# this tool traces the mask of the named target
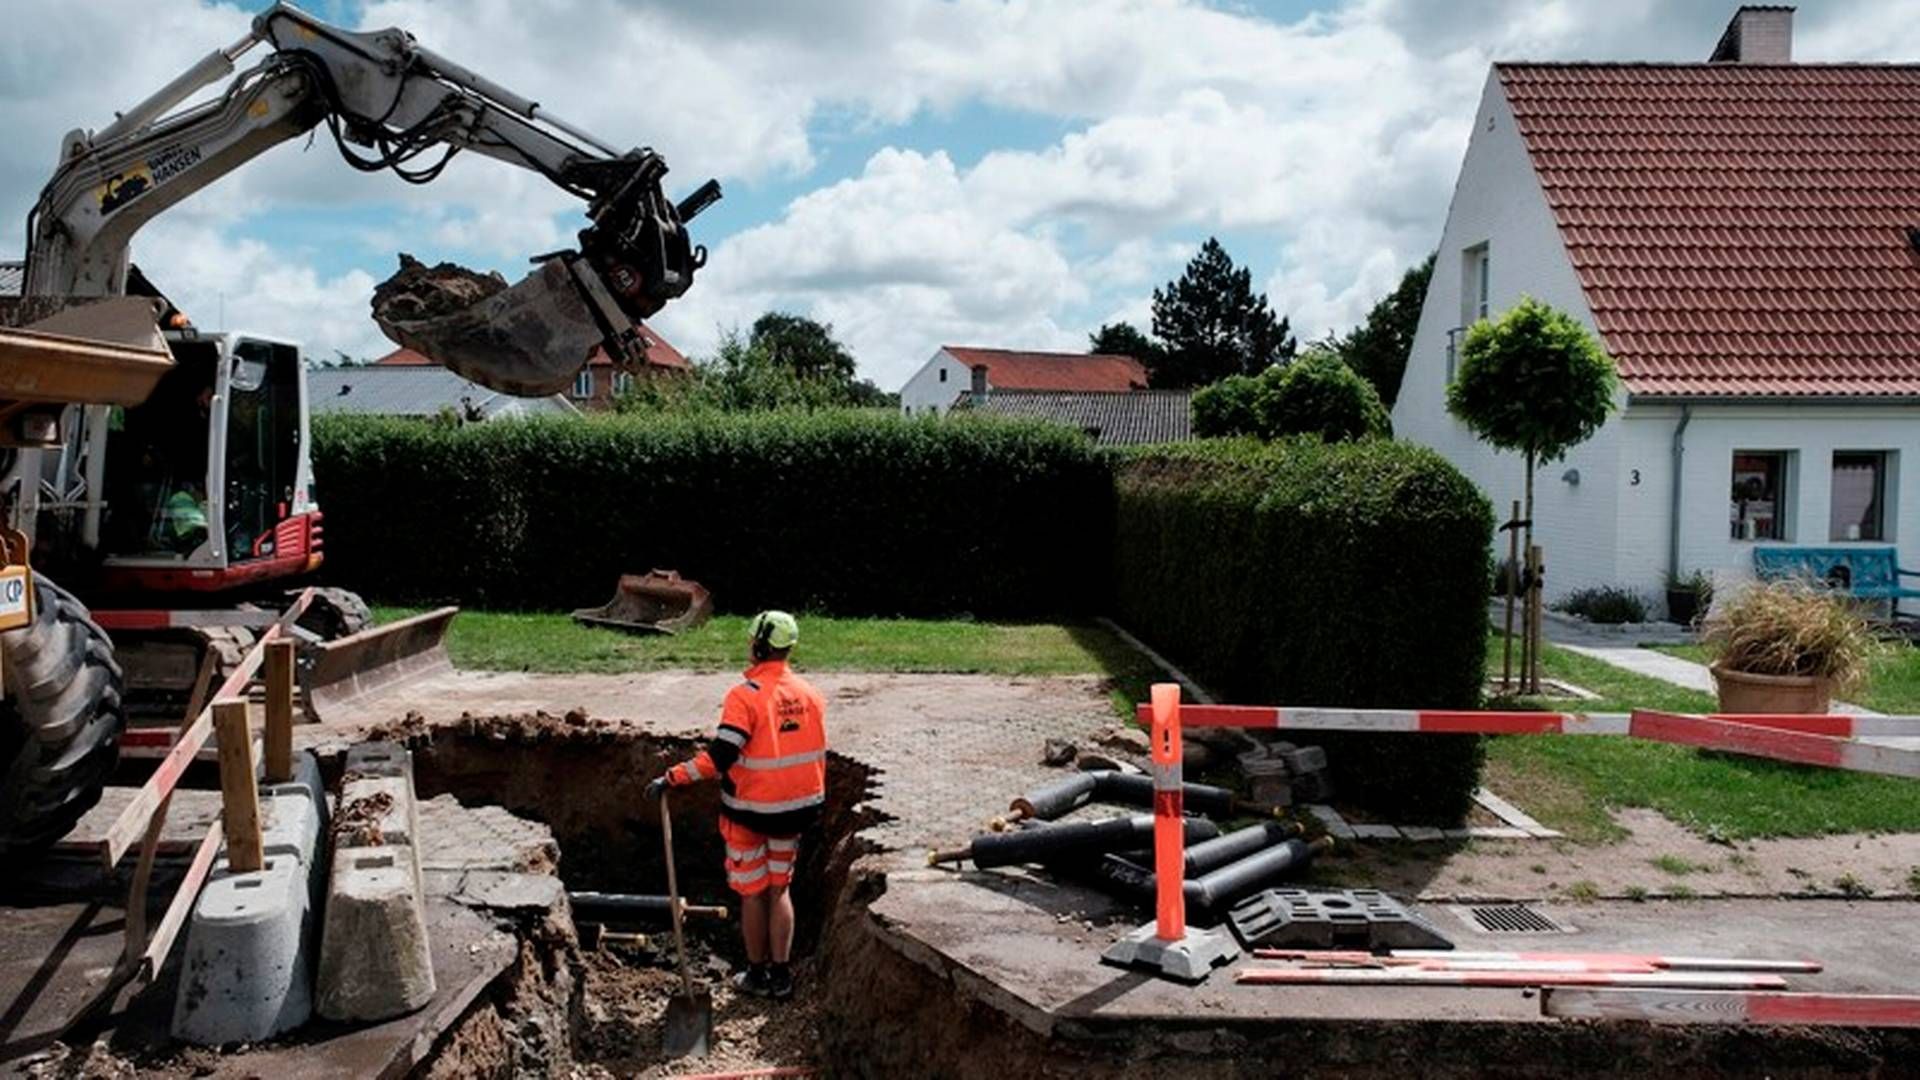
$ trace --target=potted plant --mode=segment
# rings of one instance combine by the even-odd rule
[[[1705,620],[1703,639],[1715,659],[1711,667],[1718,691],[1720,712],[1736,714],[1775,713],[1825,714],[1835,693],[1844,693],[1860,685],[1877,645],[1866,624],[1845,596],[1793,579],[1754,585],[1725,601]]]
[[[1706,572],[1698,569],[1682,575],[1669,577],[1665,591],[1669,621],[1690,627],[1711,605],[1713,578]]]

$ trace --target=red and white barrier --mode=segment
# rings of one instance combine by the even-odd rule
[[[1631,1020],[1670,1023],[1764,1024],[1920,1028],[1920,996],[1765,992],[1728,993],[1696,990],[1549,988],[1543,996],[1542,1014],[1566,1019]]]
[[[1504,951],[1398,949],[1382,954],[1353,950],[1314,950],[1265,948],[1253,950],[1255,958],[1329,962],[1484,963],[1580,963],[1592,970],[1639,968],[1682,971],[1757,972],[1784,974],[1815,974],[1824,970],[1820,961],[1594,952]]]
[[[1639,710],[1629,714],[1420,710],[1378,710],[1206,705],[1185,705],[1180,713],[1183,726],[1396,733],[1521,735],[1546,734],[1627,736],[1796,763],[1920,779],[1920,750],[1856,742],[1860,736],[1920,736],[1920,717],[1688,715]],[[1140,706],[1143,723],[1150,716],[1146,706]]]
[[[1297,968],[1252,968],[1239,971],[1236,982],[1257,985],[1423,985],[1481,987],[1618,986],[1673,989],[1690,988],[1725,989],[1785,989],[1785,979],[1777,974],[1667,971],[1649,972],[1602,972],[1554,970],[1438,970],[1396,967],[1376,969],[1352,968],[1301,969]]]

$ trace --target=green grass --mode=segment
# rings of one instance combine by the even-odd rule
[[[1606,842],[1625,835],[1608,814],[1608,808],[1652,808],[1699,834],[1726,840],[1774,836],[1818,836],[1838,833],[1920,831],[1920,782],[1774,762],[1623,738],[1580,736],[1508,736],[1489,740],[1487,784],[1548,825],[1581,842]],[[1601,695],[1602,700],[1577,704],[1519,701],[1506,707],[1574,708],[1584,712],[1623,712],[1635,707],[1703,713],[1713,709],[1713,698],[1549,646],[1542,653],[1542,674],[1580,685]],[[1500,640],[1497,631],[1489,636],[1489,655],[1497,669]]]
[[[795,654],[796,667],[804,671],[945,672],[1027,676],[1092,674],[1111,679],[1116,709],[1131,715],[1132,704],[1146,697],[1148,685],[1165,675],[1107,630],[1095,624],[995,623],[954,620],[861,619],[801,615],[802,640]],[[747,617],[722,615],[693,630],[676,635],[636,635],[579,625],[563,614],[465,611],[456,618],[448,635],[448,651],[456,666],[469,669],[561,673],[621,673],[667,669],[734,670],[746,667]],[[411,608],[376,607],[375,618],[384,623],[416,612]]]
[[[1849,700],[1877,711],[1898,715],[1920,715],[1920,648],[1904,642],[1890,642],[1883,653],[1871,660],[1867,685],[1850,696]],[[1657,646],[1660,652],[1703,664],[1711,662],[1707,650],[1698,645]]]

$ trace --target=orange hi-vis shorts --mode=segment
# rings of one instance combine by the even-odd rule
[[[799,836],[769,837],[721,815],[718,828],[725,848],[725,865],[730,889],[742,896],[753,896],[770,887],[786,887],[790,883],[799,843]]]

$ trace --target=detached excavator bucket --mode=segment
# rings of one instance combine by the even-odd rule
[[[453,670],[443,640],[458,607],[445,607],[313,646],[301,673],[307,716],[316,723],[343,719],[351,707],[379,693],[403,683]]]
[[[601,607],[576,610],[571,617],[583,624],[636,632],[672,634],[704,624],[713,614],[710,592],[699,583],[682,578],[676,571],[656,569],[645,575],[621,575],[614,598]]]
[[[530,275],[508,288],[498,276],[480,275],[446,263],[430,268],[403,255],[401,271],[375,290],[374,319],[389,338],[486,387],[517,396],[546,396],[568,388],[593,351],[607,339],[601,320],[622,318],[592,268],[583,260],[563,254],[542,262]]]

